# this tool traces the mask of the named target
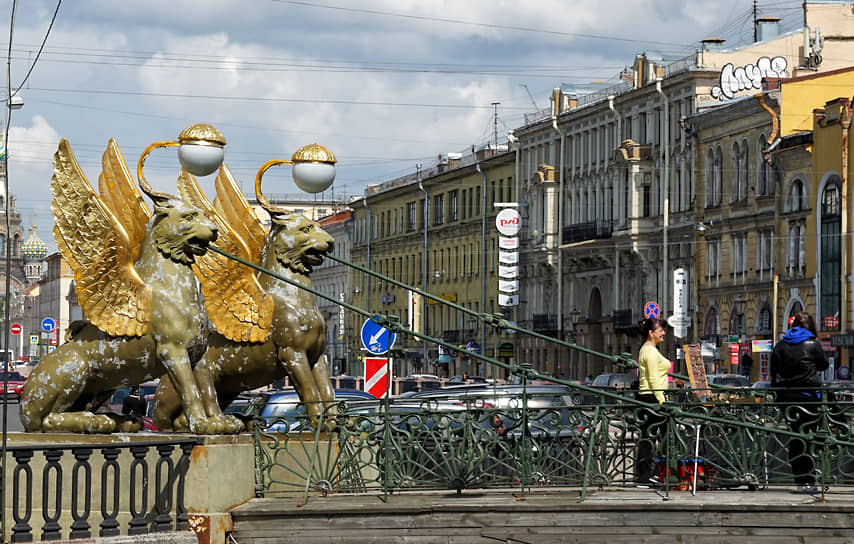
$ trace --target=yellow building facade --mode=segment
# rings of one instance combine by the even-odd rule
[[[495,226],[496,204],[516,201],[514,153],[485,149],[469,156],[450,154],[433,169],[370,187],[364,197],[351,203],[354,226],[351,253],[352,262],[476,313],[503,313],[511,319],[512,309],[498,307],[498,232]],[[494,331],[479,325],[477,319],[462,311],[434,301],[427,301],[405,289],[354,270],[350,279],[352,303],[374,314],[397,316],[408,329],[437,338],[454,345],[475,347],[488,356],[513,361],[513,336],[505,331]],[[451,376],[464,373],[494,377],[504,377],[499,369],[467,360],[458,353],[408,335],[400,335],[392,353],[395,376],[423,373]],[[359,331],[365,316],[348,315],[348,328]],[[362,346],[353,346],[357,353]]]
[[[693,205],[697,224],[694,237],[695,301],[698,340],[705,345],[710,371],[748,373],[755,379],[768,379],[769,353],[752,351],[753,340],[776,340],[787,328],[788,317],[803,309],[815,315],[829,356],[838,364],[839,354],[829,343],[829,332],[840,330],[842,320],[837,316],[842,305],[841,256],[838,246],[823,248],[818,229],[824,220],[826,234],[838,226],[830,215],[821,221],[822,198],[831,204],[839,200],[840,143],[839,127],[828,126],[825,134],[819,135],[813,110],[854,84],[854,68],[807,76],[766,81],[767,90],[689,117],[686,122],[697,144],[697,196]],[[836,274],[832,285],[826,285],[830,273]],[[820,303],[823,283],[825,304]]]

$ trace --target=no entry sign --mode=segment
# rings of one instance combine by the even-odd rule
[[[18,323],[12,323],[10,326],[10,332],[15,335],[21,334],[22,330],[22,325]]]

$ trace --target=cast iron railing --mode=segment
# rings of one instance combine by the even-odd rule
[[[93,523],[97,523],[97,536],[136,535],[157,532],[185,530],[188,526],[188,513],[184,503],[184,492],[191,451],[200,441],[194,438],[177,440],[102,444],[85,444],[62,446],[8,446],[10,458],[6,479],[11,485],[11,501],[9,505],[14,522],[11,532],[11,542],[32,542],[34,527],[41,530],[38,540],[61,540],[66,534],[69,539],[92,539]],[[63,468],[70,465],[61,461],[69,456],[74,460],[69,474],[63,474]],[[40,498],[40,504],[33,505],[33,496]],[[121,520],[129,518],[124,528]]]
[[[854,483],[849,475],[854,442],[848,422],[849,403],[847,397],[830,403],[828,390],[820,402],[805,406],[773,402],[773,394],[739,400],[740,392],[720,393],[726,388],[714,388],[713,402],[691,402],[687,394],[664,406],[645,404],[628,395],[571,383],[538,373],[528,365],[512,365],[406,328],[393,316],[373,315],[212,246],[212,250],[373,320],[392,331],[453,349],[519,377],[524,385],[533,380],[549,380],[601,398],[592,406],[579,403],[533,408],[534,395],[522,392],[513,403],[498,408],[481,399],[457,399],[454,410],[433,400],[413,406],[389,400],[362,415],[343,405],[319,421],[302,421],[299,429],[314,428],[309,432],[290,432],[290,422],[282,421],[270,432],[271,421],[256,420],[253,431],[256,443],[256,490],[260,496],[280,491],[347,490],[457,489],[514,484],[524,489],[537,485],[579,485],[583,501],[588,485],[635,484],[638,472],[634,467],[638,445],[650,446],[666,491],[684,486],[687,471],[702,477],[704,486],[791,484],[780,453],[793,442],[803,444],[799,456],[813,458],[822,494],[827,486]],[[478,313],[329,254],[331,259],[445,305],[494,329],[509,329],[600,358],[625,369],[638,367],[631,354],[609,355],[516,326],[499,314]],[[792,425],[807,419],[811,422],[807,429]],[[671,372],[671,377],[686,381],[688,377]]]
[[[411,490],[463,489],[495,487],[519,489],[553,486],[577,487],[582,501],[590,487],[651,485],[638,480],[638,448],[645,442],[649,446],[662,492],[743,487],[750,489],[795,485],[789,462],[790,442],[801,443],[802,457],[814,460],[818,492],[854,485],[853,392],[836,388],[824,390],[821,401],[796,405],[776,401],[773,390],[712,390],[713,399],[700,403],[689,390],[675,389],[666,391],[668,402],[661,406],[636,402],[630,390],[621,395],[601,397],[601,403],[580,404],[589,393],[571,388],[561,394],[544,393],[535,387],[500,398],[486,390],[442,399],[393,398],[370,404],[356,402],[335,404],[322,422],[314,422],[314,431],[287,432],[296,421],[255,421],[257,457],[256,478],[259,496],[317,491],[390,493]],[[813,423],[797,432],[796,424],[807,416]],[[312,423],[300,419],[300,429]],[[273,424],[278,432],[265,430]]]

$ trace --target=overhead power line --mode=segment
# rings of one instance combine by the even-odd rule
[[[574,37],[622,42],[672,46],[679,47],[679,43],[636,39],[614,36],[601,35],[586,33],[557,31],[540,28],[485,23],[430,16],[423,16],[360,8],[337,6],[297,0],[272,0],[276,2],[308,7],[391,17],[462,25],[504,30]]]
[[[26,83],[38,62],[51,31],[61,5],[61,0],[58,0],[56,7],[47,30],[38,51],[25,76],[22,81],[16,89],[13,94],[17,93]],[[11,54],[11,46],[10,48],[10,56]],[[10,41],[10,47],[11,45],[11,39]]]
[[[455,109],[492,109],[492,105],[462,104],[400,103],[396,102],[347,100],[339,99],[328,99],[253,97],[238,97],[207,95],[171,93],[159,93],[136,91],[85,89],[67,89],[30,87],[30,91],[54,92],[60,93],[114,95],[125,96],[147,96],[154,97],[221,100],[260,102],[307,103],[317,103],[347,105],[359,105],[391,107],[421,107]],[[506,108],[527,111],[531,108],[515,106],[506,106]]]

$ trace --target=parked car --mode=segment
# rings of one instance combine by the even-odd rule
[[[448,379],[446,383],[451,384],[461,384],[465,383],[482,384],[487,384],[487,379],[483,376],[469,376],[455,375]]]
[[[521,435],[523,428],[523,407],[527,407],[528,428],[532,435],[575,433],[579,432],[579,426],[583,427],[587,418],[579,411],[571,409],[575,404],[576,393],[568,386],[556,384],[542,385],[510,385],[492,386],[484,384],[469,384],[442,388],[438,390],[414,395],[411,400],[452,402],[490,415],[489,423],[498,433],[509,437]]]
[[[13,399],[19,401],[23,387],[26,382],[26,378],[16,371],[12,371],[7,373],[0,372],[0,391],[6,394],[7,398]],[[8,384],[4,390],[4,383]]]
[[[146,398],[149,395],[154,395],[159,383],[159,377],[158,379],[147,381],[136,386],[127,386],[116,389],[102,407],[102,411],[121,413],[125,413],[129,411],[130,407],[126,406],[128,402],[128,397],[132,395],[141,400]]]
[[[637,378],[634,372],[627,372],[625,373],[604,373],[597,375],[588,386],[616,393],[628,392],[632,390],[632,385]],[[586,393],[581,396],[585,405],[608,404],[614,401],[606,397],[590,393]]]
[[[272,391],[266,396],[264,405],[260,412],[259,417],[266,421],[267,426],[266,430],[273,432],[299,432],[310,430],[304,404],[299,399],[297,392],[293,389]],[[358,390],[335,390],[335,402],[359,400],[376,400],[376,397],[369,393]]]
[[[142,417],[144,430],[151,431],[157,431],[159,430],[154,423],[153,416],[154,394],[147,394],[144,399],[146,404],[145,415]]]
[[[707,377],[707,382],[710,386],[714,386],[736,388],[745,388],[750,387],[750,380],[745,376],[737,374],[722,373],[720,374],[712,374]]]

